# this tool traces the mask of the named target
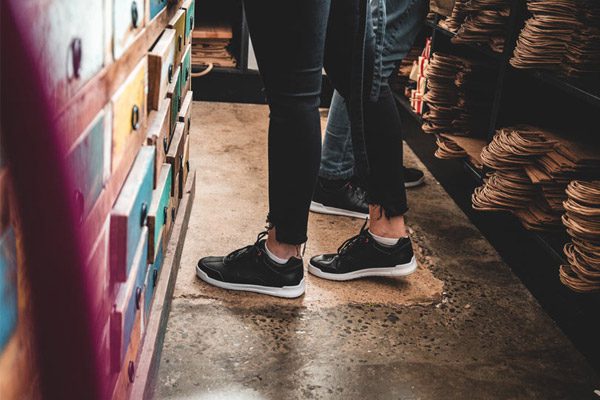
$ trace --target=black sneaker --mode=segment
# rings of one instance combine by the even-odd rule
[[[369,207],[366,201],[366,193],[360,188],[353,185],[350,181],[339,184],[319,177],[311,203],[310,210],[317,213],[346,216],[364,219],[368,217],[369,211]]]
[[[424,183],[424,174],[420,169],[410,168],[404,167],[404,172],[405,188],[410,188],[418,186]]]
[[[267,232],[262,232],[258,237],[254,245],[247,246],[235,251],[224,257],[205,257],[199,260],[196,271],[198,277],[211,285],[226,289],[259,293],[278,297],[293,298],[301,296],[305,290],[304,274],[302,258],[291,257],[286,264],[282,265],[276,263],[269,258],[265,251],[265,240],[263,239]]]
[[[388,247],[381,245],[374,240],[365,227],[366,222],[359,234],[349,239],[341,245],[336,254],[329,254],[313,257],[310,261],[308,270],[312,274],[325,279],[343,281],[372,276],[380,276],[393,277],[406,276],[416,271],[417,265],[409,238],[401,238],[396,245]]]

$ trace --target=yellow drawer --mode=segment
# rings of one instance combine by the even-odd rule
[[[147,76],[147,59],[144,57],[134,69],[125,82],[112,97],[113,123],[112,148],[112,171],[118,166],[129,139],[135,134],[143,132],[146,122],[146,117],[147,113],[146,106]]]
[[[175,63],[176,31],[173,29],[166,29],[159,40],[150,51],[148,55],[148,105],[150,110],[157,110],[160,105],[162,99],[166,97],[167,86],[171,83],[174,77],[175,69]]]

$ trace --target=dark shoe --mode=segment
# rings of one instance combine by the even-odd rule
[[[319,177],[316,187],[312,202],[310,208],[311,211],[324,214],[337,215],[359,218],[368,218],[369,207],[366,201],[366,194],[362,189],[353,185],[350,181],[337,185],[330,181]]]
[[[405,188],[410,188],[418,186],[424,183],[424,173],[420,170],[414,168],[410,168],[404,167]]]
[[[312,274],[325,279],[343,281],[372,276],[385,276],[390,277],[407,276],[416,270],[417,264],[414,256],[410,238],[401,238],[396,245],[388,247],[381,245],[374,240],[365,227],[366,222],[359,234],[349,239],[340,246],[337,254],[329,254],[313,257],[310,261],[308,270]]]
[[[198,277],[211,285],[226,289],[259,293],[278,297],[293,298],[301,296],[305,290],[304,274],[302,258],[291,257],[286,264],[282,265],[276,263],[269,258],[265,251],[265,240],[263,239],[267,232],[262,232],[258,237],[255,244],[237,250],[224,257],[205,257],[199,260],[196,271]]]

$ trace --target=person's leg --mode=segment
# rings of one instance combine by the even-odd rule
[[[199,261],[197,273],[200,278],[214,285],[228,289],[252,291],[286,297],[295,297],[304,293],[303,265],[298,249],[306,240],[308,211],[319,167],[321,143],[319,107],[322,75],[324,40],[330,0],[245,0],[244,4],[248,23],[262,79],[265,86],[270,110],[268,157],[269,161],[269,228],[268,239],[264,240],[265,234],[260,235],[255,244],[236,251],[225,257],[205,257]]]

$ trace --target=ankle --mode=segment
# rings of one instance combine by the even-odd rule
[[[399,238],[408,237],[408,233],[405,224],[403,216],[399,216],[388,218],[386,216],[379,212],[379,208],[371,206],[370,210],[369,231],[373,234],[385,238]]]
[[[274,228],[268,232],[269,234],[266,242],[266,246],[269,252],[273,254],[276,257],[283,260],[288,260],[292,257],[296,257],[300,258],[300,245],[293,245],[285,243],[282,243],[276,240]]]

